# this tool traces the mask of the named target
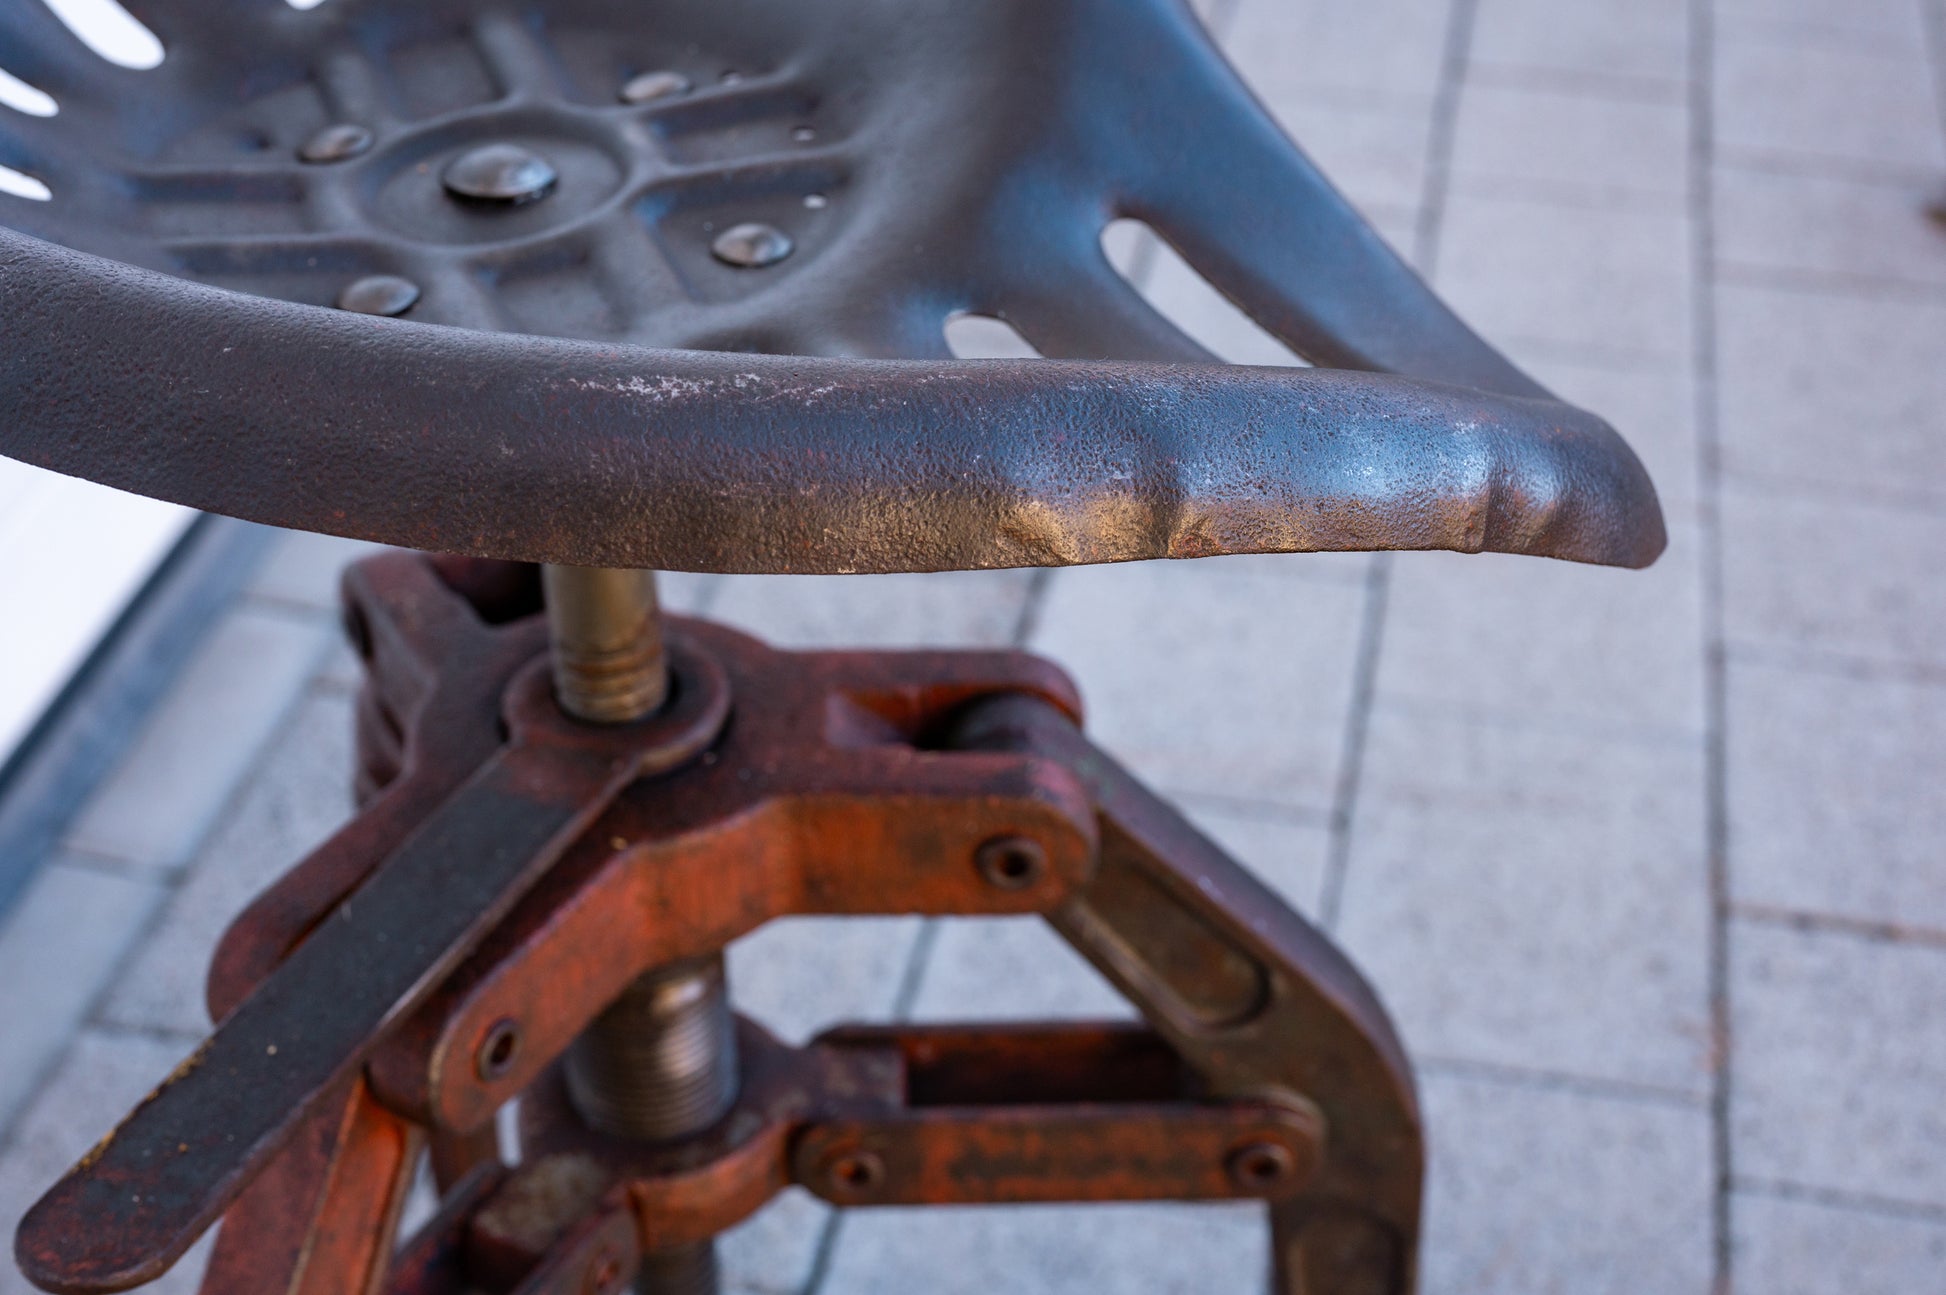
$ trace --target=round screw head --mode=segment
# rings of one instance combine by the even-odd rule
[[[476,1051],[475,1058],[476,1073],[481,1080],[492,1083],[510,1072],[520,1051],[521,1035],[518,1023],[511,1018],[502,1018],[489,1028]]]
[[[354,281],[340,293],[336,303],[340,309],[363,314],[392,317],[404,314],[421,298],[421,291],[417,284],[402,277],[390,275],[370,275]]]
[[[1280,1186],[1290,1181],[1297,1171],[1297,1159],[1289,1148],[1279,1142],[1262,1140],[1245,1143],[1234,1150],[1226,1160],[1226,1168],[1233,1182],[1247,1191],[1259,1192]]]
[[[470,149],[452,160],[442,172],[442,183],[450,195],[468,201],[509,206],[516,206],[543,198],[555,187],[559,177],[552,165],[533,151],[514,144],[496,143]]]
[[[1003,836],[984,842],[975,853],[975,864],[983,878],[991,885],[1001,890],[1020,890],[1033,886],[1044,876],[1047,868],[1046,852],[1038,842],[1030,838],[1018,836]]]
[[[713,255],[724,263],[741,268],[763,268],[776,264],[789,256],[794,249],[794,244],[787,234],[768,224],[749,222],[736,225],[724,231],[715,238],[711,247]]]
[[[882,1158],[872,1151],[853,1147],[837,1149],[827,1154],[820,1162],[820,1175],[828,1191],[839,1199],[859,1199],[868,1195],[885,1181],[885,1168]]]
[[[363,154],[371,148],[375,138],[372,131],[363,126],[351,123],[338,123],[323,128],[298,148],[298,157],[305,163],[322,164],[343,161]]]
[[[690,79],[679,72],[668,70],[642,72],[625,82],[619,92],[620,100],[630,104],[642,104],[686,93],[693,87]]]

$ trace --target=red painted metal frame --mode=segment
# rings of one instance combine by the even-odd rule
[[[205,1293],[618,1291],[646,1258],[718,1234],[794,1183],[840,1205],[1256,1197],[1269,1203],[1276,1289],[1284,1295],[1402,1295],[1412,1287],[1422,1167],[1410,1073],[1380,1007],[1328,942],[1080,735],[1074,689],[1052,665],[1017,653],[780,653],[715,624],[671,621],[674,692],[662,714],[634,726],[580,725],[547,702],[537,588],[528,567],[398,554],[368,560],[347,575],[348,625],[370,671],[359,711],[363,812],[256,902],[225,937],[210,978],[214,1039],[29,1213],[17,1249],[30,1278],[56,1292],[119,1290],[160,1273],[227,1208]],[[1041,914],[1141,1008],[1147,1024],[846,1028],[795,1049],[742,1022],[740,1101],[714,1128],[675,1144],[634,1143],[593,1134],[574,1113],[557,1063],[571,1042],[642,971],[712,952],[779,915],[868,913]],[[423,1147],[430,1147],[447,1195],[442,1216],[394,1258],[398,1210]],[[495,1112],[522,1098],[522,1163],[502,1167],[493,1142]]]

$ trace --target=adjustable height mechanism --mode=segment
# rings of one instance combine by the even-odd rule
[[[220,947],[209,988],[218,1030],[202,1051],[28,1214],[17,1250],[30,1277],[56,1292],[110,1292],[155,1278],[221,1215],[206,1295],[603,1295],[710,1290],[713,1238],[794,1184],[840,1207],[1056,1201],[1256,1199],[1265,1202],[1275,1295],[1407,1295],[1413,1289],[1422,1159],[1412,1080],[1384,1013],[1351,966],[1300,918],[1081,735],[1073,686],[1051,665],[1023,654],[970,652],[781,653],[704,621],[667,621],[663,702],[616,662],[654,662],[647,578],[387,554],[347,574],[348,616],[367,666],[358,730],[364,810],[243,914]],[[728,1012],[719,959],[727,944],[778,916],[1040,914],[1139,1008],[1146,1022],[842,1028],[795,1048]],[[441,1214],[401,1248],[396,1221],[422,1147],[430,1147],[443,1189]],[[591,723],[563,712],[560,697],[634,697],[639,718]],[[520,1163],[504,1165],[492,1147],[497,1112],[520,1100]]]
[[[738,1067],[724,960],[718,952],[644,973],[581,1034],[567,1054],[566,1079],[575,1106],[590,1128],[611,1136],[665,1142],[706,1130],[729,1110],[737,1095]],[[566,712],[593,723],[629,723],[654,713],[667,697],[669,680],[653,571],[549,565],[542,569],[556,695]],[[636,1287],[640,1295],[714,1295],[717,1284],[713,1241],[707,1239],[648,1257]]]

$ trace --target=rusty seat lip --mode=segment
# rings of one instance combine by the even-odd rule
[[[660,350],[379,319],[230,292],[78,252],[0,227],[0,453],[58,472],[248,520],[416,548],[524,560],[730,572],[853,573],[1060,565],[1227,553],[1423,549],[1512,552],[1637,568],[1655,560],[1667,539],[1653,484],[1627,443],[1600,419],[1562,403],[1368,372],[1143,362],[867,360]]]

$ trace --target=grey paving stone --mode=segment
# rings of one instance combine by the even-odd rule
[[[1702,600],[1695,531],[1672,529],[1670,549],[1647,571],[1631,571],[1506,555],[1408,554],[1395,561],[1376,685],[1379,697],[1554,724],[1656,734],[1700,734],[1704,726],[1702,665],[1699,656]]]
[[[0,1035],[6,1042],[6,1062],[0,1069],[0,1131],[9,1127],[19,1109],[62,1053],[135,939],[164,898],[165,890],[151,879],[118,875],[59,856],[44,865],[7,913],[0,927]]]
[[[1831,159],[1925,169],[1946,166],[1946,148],[1923,41],[1877,50],[1834,41],[1777,41],[1744,37],[1732,26],[1714,44],[1713,110],[1715,138],[1720,147],[1809,160]]]
[[[1946,800],[1940,796],[1941,770],[1946,768],[1946,686],[1789,667],[1733,658],[1728,675],[1726,735],[1730,886],[1737,902],[1946,931],[1946,875],[1938,865],[1946,849]]]
[[[1259,1205],[1123,1205],[1017,1206],[852,1211],[842,1221],[824,1290],[834,1295],[927,1292],[931,1295],[986,1295],[990,1292],[1114,1292],[1118,1295],[1199,1295],[1260,1290],[1267,1261],[1267,1232]]]
[[[1273,559],[1133,564],[1059,571],[1049,585],[1032,646],[1068,667],[1082,686],[1093,737],[1164,791],[1204,793],[1329,809],[1350,699],[1364,591],[1361,583],[1321,577],[1342,569],[1313,555],[1291,555]]]
[[[1938,556],[1946,551],[1946,514],[1869,502],[1830,502],[1729,486],[1722,494],[1725,633],[1733,644],[1768,651],[1830,653],[1894,664],[1946,667],[1946,582],[1940,579]]]
[[[1939,1004],[1946,999],[1946,950],[1935,945],[1890,942],[1741,921],[1733,926],[1730,937],[1733,1161],[1741,1177],[1934,1206],[1946,1206],[1946,1109],[1938,1099],[1946,1083],[1946,1036],[1939,1028]]]
[[[1702,1092],[1708,1084],[1709,1005],[1706,948],[1709,917],[1701,743],[1608,740],[1381,705],[1372,719],[1338,927],[1340,936],[1397,1016],[1409,1047],[1424,1055],[1579,1076],[1684,1092]]]
[[[1938,185],[1933,175],[1901,182],[1763,170],[1725,164],[1714,169],[1715,252],[1720,274],[1734,282],[1773,281],[1842,287],[1903,286],[1936,294],[1946,285],[1946,240],[1925,211]]]
[[[305,532],[293,531],[283,533],[246,589],[248,595],[336,614],[339,604],[338,587],[343,568],[360,559],[385,550],[383,545]]]
[[[1149,266],[1142,291],[1145,298],[1180,329],[1224,361],[1237,364],[1292,366],[1304,363],[1292,351],[1220,294],[1167,244],[1158,242],[1149,256]]]
[[[719,589],[723,577],[716,574],[664,571],[657,575],[657,590],[660,603],[664,609],[678,614],[701,615]]]
[[[1224,41],[1229,56],[1253,85],[1264,87],[1338,87],[1352,90],[1428,94],[1436,87],[1444,55],[1449,11],[1447,0],[1374,0],[1352,6],[1328,0],[1241,0]]]
[[[1134,1011],[1115,989],[1037,917],[940,919],[912,1011],[913,1019],[928,1021],[1125,1018]]]
[[[773,922],[730,947],[729,958],[730,989],[737,1008],[789,1042],[801,1042],[827,1027],[846,1021],[883,1021],[889,1019],[911,958],[921,919],[901,918],[792,918]]]
[[[1617,1100],[1447,1075],[1431,1075],[1421,1084],[1432,1145],[1420,1288],[1441,1295],[1641,1295],[1709,1295],[1712,1289],[1710,1124],[1705,1107]],[[1766,1287],[1736,1287],[1771,1295]]]
[[[1455,192],[1448,204],[1436,284],[1452,305],[1483,334],[1498,343],[1539,342],[1586,355],[1616,355],[1686,364],[1690,354],[1689,229],[1680,212],[1564,206],[1514,197]]]
[[[1625,79],[1677,86],[1688,78],[1688,15],[1685,0],[1585,0],[1574,8],[1571,19],[1555,0],[1481,0],[1476,13],[1470,54],[1473,64],[1574,73],[1578,84],[1598,86]]]
[[[1732,1198],[1731,1213],[1734,1241],[1733,1265],[1739,1288],[1771,1295],[1905,1295],[1934,1287],[1946,1271],[1946,1219],[1878,1214],[1743,1191]]]
[[[1147,259],[1151,256],[1158,237],[1150,227],[1141,221],[1130,218],[1118,218],[1107,225],[1102,232],[1101,243],[1104,254],[1119,274],[1139,285],[1143,281]]]
[[[1891,300],[1725,284],[1717,290],[1719,421],[1725,471],[1732,477],[1789,482],[1820,493],[1874,493],[1946,506],[1946,438],[1939,435],[1939,412],[1946,407],[1946,366],[1938,362],[1946,341],[1946,302]]]
[[[1267,88],[1263,95],[1267,107],[1324,173],[1367,217],[1413,218],[1424,195],[1434,105],[1429,92],[1413,94]]]
[[[961,359],[1040,358],[1040,352],[1010,324],[998,318],[970,314],[949,318],[944,329],[947,344],[954,356]]]
[[[277,729],[326,650],[333,630],[321,620],[263,611],[245,605],[222,620],[70,830],[71,847],[157,868],[174,868],[186,862],[214,824],[230,792]]]
[[[357,689],[363,683],[363,663],[340,634],[329,649],[313,680],[314,684],[346,691]]]
[[[1471,192],[1490,192],[1507,187],[1584,203],[1657,207],[1677,211],[1686,198],[1689,155],[1688,114],[1681,104],[1620,100],[1558,91],[1468,83],[1460,97],[1451,164],[1455,184]]]
[[[872,646],[1004,646],[1012,640],[1027,600],[1033,573],[1023,570],[900,575],[846,576],[725,576],[709,610],[712,616],[785,648]]]
[[[1251,806],[1240,809],[1220,803],[1192,799],[1182,807],[1187,817],[1219,846],[1301,912],[1315,919],[1319,910],[1330,847],[1330,832],[1323,817],[1308,822],[1268,816]]]
[[[1716,0],[1715,17],[1718,30],[1741,36],[1745,28],[1761,32],[1763,39],[1775,42],[1799,42],[1828,45],[1834,40],[1867,41],[1882,49],[1903,41],[1906,51],[1916,50],[1925,38],[1923,13],[1928,0],[1843,0],[1843,4],[1824,0]]]
[[[311,695],[299,708],[253,776],[243,783],[231,813],[210,839],[152,933],[120,977],[103,1010],[106,1020],[135,1028],[201,1032],[209,1027],[203,996],[204,975],[217,939],[236,914],[345,820],[351,812],[351,702],[342,694]]]
[[[823,1228],[833,1211],[801,1188],[790,1188],[740,1225],[719,1236],[717,1245],[721,1279],[726,1295],[799,1295],[812,1277]]]
[[[14,1134],[0,1153],[0,1234],[11,1237],[24,1211],[100,1138],[115,1127],[127,1112],[189,1052],[192,1042],[88,1031],[82,1033],[34,1102],[27,1109]],[[141,1289],[153,1295],[188,1295],[196,1289],[206,1257],[207,1243],[199,1245],[163,1280]],[[32,1295],[33,1289],[14,1267],[9,1246],[9,1260],[0,1264],[0,1295]]]

